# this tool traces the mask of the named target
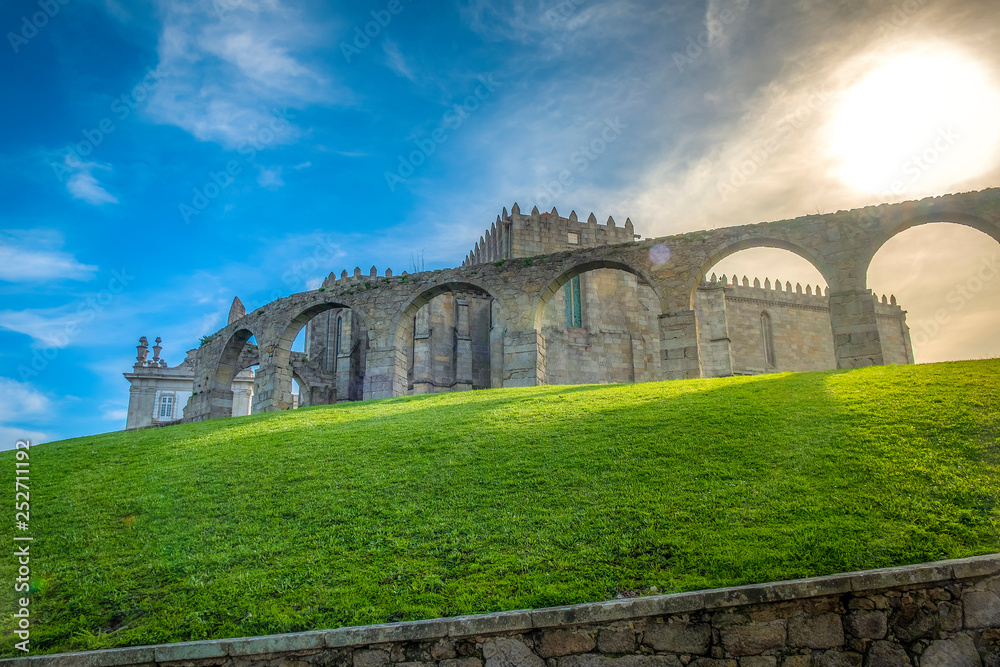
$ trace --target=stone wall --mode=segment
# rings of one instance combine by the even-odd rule
[[[6,660],[0,664],[40,667],[88,666],[239,667],[911,667],[997,667],[1000,663],[1000,554],[802,580],[660,596],[627,598],[591,604],[250,638],[204,641]]]
[[[744,279],[728,281],[725,275],[719,280],[713,279],[702,283],[695,295],[695,310],[698,320],[700,354],[703,377],[784,372],[826,371],[837,366],[830,314],[829,297],[819,289],[786,283]],[[870,300],[874,305],[884,364],[913,364],[912,350],[904,312],[893,299],[890,303],[883,295],[881,303],[872,295]],[[772,365],[765,360],[762,319],[765,312],[770,320],[773,360]]]
[[[656,368],[659,346],[657,317],[658,307],[655,293],[633,275],[613,269],[599,269],[580,274],[582,327],[568,326],[566,314],[567,290],[565,286],[552,296],[544,309],[542,330],[546,343],[545,371],[548,384],[577,384],[631,382],[651,379],[650,369]]]

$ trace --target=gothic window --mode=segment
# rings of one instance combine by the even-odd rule
[[[566,314],[566,327],[582,327],[581,288],[580,277],[578,274],[565,284]]]
[[[159,419],[163,419],[168,420],[172,419],[173,411],[173,396],[161,396],[159,410]]]
[[[760,319],[761,321],[761,331],[763,343],[763,349],[765,368],[775,368],[775,359],[773,335],[771,317],[766,311],[761,313]]]

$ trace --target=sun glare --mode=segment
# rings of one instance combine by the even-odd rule
[[[994,167],[1000,154],[1000,94],[989,73],[980,63],[958,51],[938,47],[895,55],[867,73],[844,93],[840,107],[833,114],[830,137],[839,178],[851,187],[887,200],[907,195],[940,191],[979,175]]]

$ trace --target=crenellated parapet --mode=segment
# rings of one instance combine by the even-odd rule
[[[462,267],[508,259],[528,257],[562,251],[632,242],[637,238],[630,219],[626,219],[624,226],[618,226],[611,215],[604,224],[598,224],[595,214],[591,213],[586,221],[580,221],[574,210],[568,217],[561,217],[556,208],[546,213],[539,212],[536,205],[528,215],[522,215],[518,204],[514,203],[509,215],[506,206],[491,227],[480,238],[463,262]]]

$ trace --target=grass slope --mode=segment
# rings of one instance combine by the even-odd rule
[[[284,632],[591,601],[654,586],[665,592],[777,580],[1000,551],[1000,361],[988,361],[646,384],[531,388],[445,394],[348,404],[50,443],[31,450],[33,653]],[[11,655],[9,613],[4,613],[4,651]],[[2,577],[13,580],[13,559],[3,558]],[[2,467],[11,475],[13,452],[2,453]]]

